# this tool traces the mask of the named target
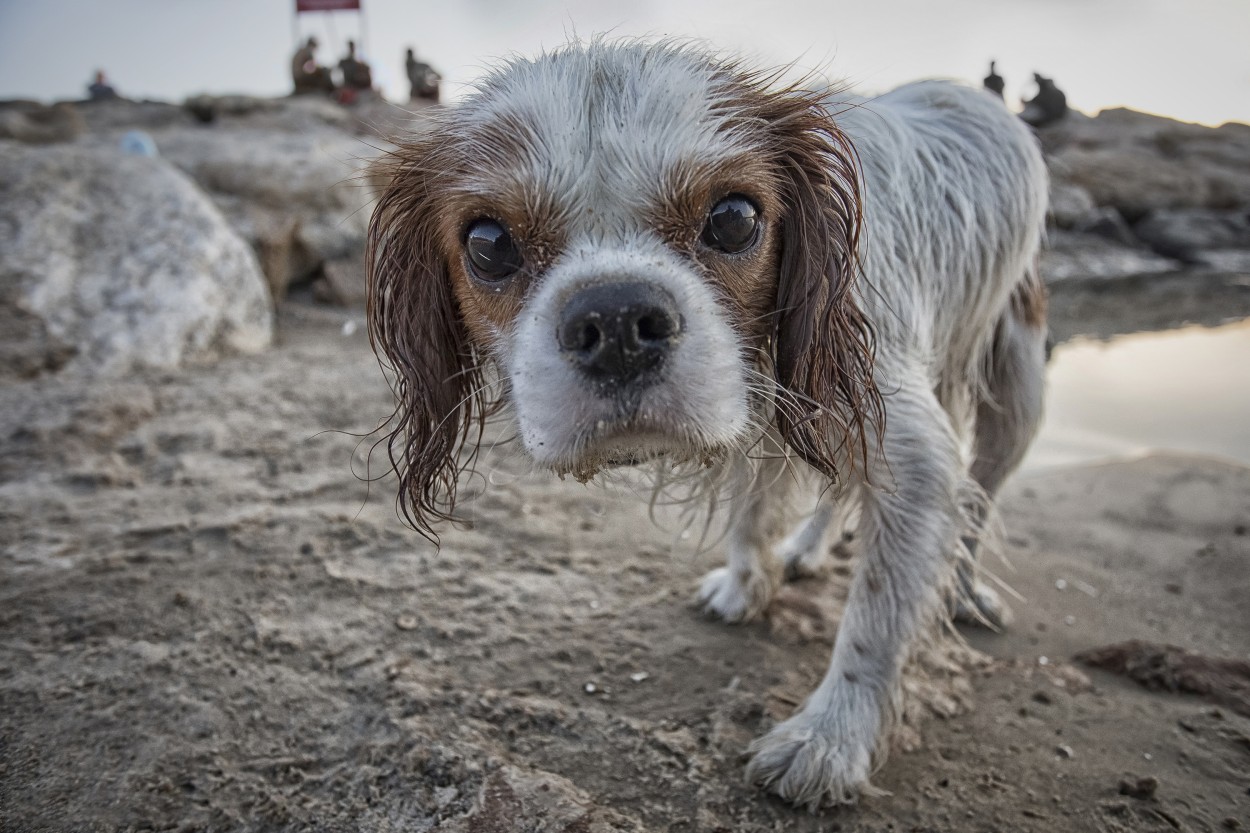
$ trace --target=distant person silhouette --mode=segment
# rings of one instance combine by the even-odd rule
[[[370,90],[373,86],[371,70],[368,64],[356,56],[356,43],[351,39],[347,43],[347,54],[338,64],[342,77],[342,87],[357,91]]]
[[[441,75],[428,64],[417,59],[412,48],[408,48],[406,56],[406,71],[410,84],[410,101],[424,100],[436,103],[439,101]]]
[[[315,37],[310,36],[305,43],[293,56],[291,66],[294,94],[323,93],[333,93],[334,85],[328,68],[319,66],[315,59],[315,53],[318,43]]]
[[[95,74],[95,79],[87,88],[89,100],[93,101],[110,100],[119,98],[118,94],[114,88],[107,82],[105,74],[103,70],[98,70]]]
[[[989,73],[983,80],[983,84],[985,89],[997,95],[1001,100],[1004,96],[1005,82],[1002,76],[998,75],[996,71],[996,61],[991,60]]]
[[[1042,127],[1058,121],[1066,115],[1068,109],[1065,95],[1055,84],[1053,80],[1035,72],[1034,79],[1038,86],[1038,92],[1033,98],[1025,102],[1020,117],[1029,124],[1035,127]]]

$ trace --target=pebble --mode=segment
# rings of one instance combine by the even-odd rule
[[[396,617],[395,623],[396,627],[403,631],[411,631],[418,627],[418,621],[416,617],[410,614],[402,614]]]
[[[1122,779],[1119,784],[1119,793],[1140,800],[1153,800],[1157,792],[1159,783],[1156,777],[1148,776],[1134,780]]]
[[[630,679],[635,683],[641,683],[650,677],[649,673],[644,671],[636,672],[630,675]]]
[[[1064,743],[1056,747],[1056,753],[1061,757],[1067,759],[1072,759],[1074,756],[1074,752],[1072,748]]]
[[[592,694],[596,693],[598,689],[596,685],[591,682],[589,682],[584,685],[584,691],[588,694]]]

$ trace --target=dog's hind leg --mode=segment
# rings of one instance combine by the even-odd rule
[[[855,520],[858,507],[856,489],[850,488],[837,495],[831,490],[822,492],[814,512],[800,523],[776,546],[776,552],[783,564],[786,580],[791,581],[820,574],[828,562],[828,550],[825,545],[830,533],[843,537],[848,536]]]
[[[782,565],[773,552],[774,541],[780,536],[785,497],[793,480],[793,473],[787,469],[791,462],[778,450],[776,454],[766,453],[761,460],[740,462],[727,536],[727,565],[711,571],[702,579],[698,599],[705,612],[729,622],[742,622],[758,617],[768,606],[782,581]]]
[[[1006,479],[1019,465],[1037,432],[1042,415],[1046,353],[1046,291],[1036,274],[1031,274],[1016,289],[997,325],[986,362],[984,394],[977,407],[974,452],[971,475],[989,499],[993,499]],[[955,607],[955,618],[966,623],[988,623],[996,628],[1006,623],[1009,614],[1003,602],[993,590],[976,580],[974,565],[965,561],[959,566],[960,598]],[[978,541],[965,540],[971,555],[975,558]]]

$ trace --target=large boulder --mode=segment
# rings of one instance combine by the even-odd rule
[[[0,340],[3,364],[0,376],[23,377],[61,368],[99,375],[118,375],[139,367],[165,368],[212,359],[226,353],[259,351],[273,340],[273,308],[254,254],[191,180],[162,159],[125,155],[114,149],[66,145],[38,148],[0,141]]]
[[[1239,210],[1250,206],[1250,126],[1230,123],[1214,129],[1122,108],[1107,110],[1092,118],[1077,114],[1039,133],[1056,181],[1085,189],[1099,206],[1112,206],[1132,223],[1155,211],[1190,209]]]

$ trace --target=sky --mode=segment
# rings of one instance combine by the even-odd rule
[[[1006,80],[1009,104],[1033,92],[1032,72],[1054,77],[1072,105],[1089,113],[1119,105],[1209,124],[1250,119],[1250,0],[729,0],[364,0],[364,24],[353,12],[294,16],[294,0],[0,0],[0,98],[80,98],[95,68],[102,68],[123,95],[178,100],[200,92],[278,95],[289,91],[289,58],[297,36],[318,35],[322,63],[336,63],[348,36],[361,40],[377,81],[392,100],[406,100],[403,54],[408,45],[443,73],[448,97],[454,99],[501,58],[553,48],[578,35],[666,36],[693,37],[764,66],[792,65],[850,83],[868,94],[926,76],[981,80],[992,57]]]

